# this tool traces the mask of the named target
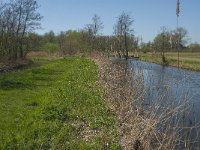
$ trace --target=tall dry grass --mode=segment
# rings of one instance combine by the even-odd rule
[[[95,60],[99,67],[99,71],[100,81],[101,85],[104,86],[105,92],[105,98],[110,108],[116,116],[117,127],[120,134],[120,144],[122,149],[129,150],[135,149],[136,150],[156,150],[154,149],[162,150],[185,149],[190,149],[194,148],[194,144],[195,140],[191,141],[188,135],[190,135],[192,130],[198,126],[188,127],[182,126],[183,118],[189,115],[190,106],[186,97],[180,101],[176,102],[164,99],[165,93],[156,100],[151,100],[151,105],[146,105],[145,100],[144,79],[142,72],[138,72],[139,76],[138,78],[134,78],[134,76],[128,67],[127,61],[119,60],[113,60],[111,61],[102,57],[95,57]],[[188,134],[185,137],[184,133]],[[166,88],[166,93],[168,90]]]

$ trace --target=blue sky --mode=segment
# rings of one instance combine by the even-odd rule
[[[122,11],[129,13],[134,20],[133,28],[134,28],[136,36],[142,37],[145,42],[152,41],[155,36],[160,32],[160,28],[164,26],[171,30],[176,29],[176,0],[37,0],[40,6],[39,11],[44,17],[42,21],[42,30],[36,31],[41,34],[52,30],[56,33],[67,30],[72,29],[74,30],[81,29],[87,24],[91,23],[91,19],[95,13],[100,16],[104,24],[104,28],[102,33],[108,35],[113,33],[113,26],[115,23],[117,18]],[[190,42],[196,42],[200,43],[200,21],[199,17],[200,11],[200,0],[180,0],[181,5],[180,6],[181,10],[179,20],[179,25],[187,29],[189,33]]]

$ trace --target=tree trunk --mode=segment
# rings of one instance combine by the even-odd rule
[[[124,36],[125,44],[125,49],[126,53],[125,58],[128,59],[128,49],[127,38],[126,25],[125,26],[125,32]]]

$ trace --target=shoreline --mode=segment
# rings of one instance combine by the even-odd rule
[[[139,94],[143,95],[143,93],[135,93],[138,91],[143,91],[143,84],[140,79],[134,83],[134,88],[131,83],[132,79],[129,75],[130,75],[125,67],[127,67],[127,61],[111,61],[107,58],[101,58],[92,58],[98,66],[99,74],[99,82],[104,91],[104,98],[109,108],[116,118],[116,124],[120,137],[119,143],[122,149],[135,149],[139,150],[144,149],[157,149],[158,147],[161,149],[176,149],[180,146],[182,146],[184,142],[180,144],[181,137],[179,135],[176,128],[171,123],[177,112],[185,112],[187,107],[186,102],[182,102],[181,105],[173,108],[167,105],[164,109],[161,103],[156,103],[154,104],[146,110],[142,98],[139,105],[137,105],[137,95]],[[161,131],[157,131],[158,124],[163,130]],[[164,120],[165,124],[161,124]],[[167,115],[169,117],[164,117]],[[177,145],[178,142],[180,145]],[[159,113],[157,112],[159,109]],[[138,89],[140,90],[133,90]]]
[[[183,70],[196,72],[200,72],[200,69],[195,69],[187,67],[183,67],[181,66],[178,68],[178,66],[171,64],[164,65],[161,63],[153,61],[146,60],[140,59],[137,60],[141,61],[151,63],[163,66],[164,67],[172,67],[178,69],[182,69]]]
[[[172,56],[171,55],[173,54],[166,54],[166,58],[167,64],[163,64],[161,59],[160,56],[161,55],[155,54],[156,55],[148,54],[141,54],[140,58],[139,59],[139,60],[147,62],[149,62],[157,64],[164,66],[168,66],[173,67],[187,70],[192,71],[200,72],[200,58],[199,61],[195,61],[197,60],[197,57],[196,60],[192,54],[188,54],[188,59],[185,53],[182,53],[184,54],[180,54],[183,56],[180,56],[179,67],[178,66],[178,64],[177,59],[176,59]],[[194,58],[195,60],[194,62],[193,60]]]
[[[129,126],[133,115],[127,114],[131,109],[131,106],[133,106],[134,101],[133,97],[133,93],[131,88],[129,82],[124,82],[124,78],[123,65],[125,64],[116,64],[112,62],[107,58],[97,56],[97,57],[91,59],[95,61],[95,62],[98,67],[99,81],[100,86],[103,88],[104,92],[104,97],[105,101],[109,108],[112,113],[114,113],[115,118],[116,122],[116,126],[118,130],[119,138],[119,145],[120,143],[122,149],[132,149],[134,145],[135,140],[135,136],[132,136],[131,133],[132,127]],[[126,116],[130,116],[128,117],[126,119]]]

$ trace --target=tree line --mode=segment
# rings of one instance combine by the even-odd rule
[[[115,24],[113,28],[113,35],[106,36],[101,34],[101,30],[103,29],[103,24],[99,16],[95,15],[94,16],[91,24],[87,24],[83,29],[76,31],[71,30],[65,31],[59,32],[61,33],[56,34],[52,31],[47,32],[43,35],[39,35],[35,34],[35,38],[34,45],[35,45],[34,50],[62,51],[65,54],[73,54],[81,52],[81,53],[94,51],[98,51],[102,52],[106,54],[115,54],[119,57],[128,57],[129,53],[141,52],[149,52],[156,53],[161,52],[163,56],[165,52],[176,52],[178,45],[182,51],[191,51],[195,52],[200,51],[200,45],[197,43],[193,43],[188,45],[189,38],[188,37],[188,31],[181,27],[177,29],[173,30],[169,30],[165,27],[161,27],[160,31],[155,37],[152,42],[145,43],[142,39],[134,35],[134,31],[132,25],[133,21],[129,15],[123,12],[117,19]],[[94,18],[99,18],[97,22],[93,22]]]
[[[0,60],[7,61],[15,61],[18,59],[22,59],[25,57],[26,53],[29,48],[30,44],[31,44],[30,37],[31,32],[35,30],[36,28],[40,27],[40,21],[43,17],[37,12],[38,6],[38,5],[36,0],[11,0],[5,3],[3,2],[0,3]]]
[[[101,32],[103,29],[103,23],[100,17],[95,14],[91,20],[91,23],[87,24],[83,29],[76,31],[71,30],[65,31],[59,32],[61,33],[56,34],[52,31],[47,32],[43,35],[39,35],[35,34],[35,44],[34,50],[41,50],[56,51],[60,50],[62,53],[67,54],[85,53],[86,52],[98,51],[107,54],[114,54],[119,57],[123,57],[128,58],[129,53],[132,52],[132,54],[136,52],[150,52],[154,53],[161,52],[164,60],[164,52],[176,52],[178,47],[179,47],[181,51],[200,51],[200,45],[197,43],[195,43],[188,45],[189,38],[188,37],[188,31],[182,27],[177,28],[179,29],[170,30],[165,27],[161,27],[160,31],[155,37],[152,42],[146,42],[148,43],[143,42],[142,38],[135,36],[134,31],[133,25],[134,21],[128,13],[122,12],[117,18],[115,23],[113,27],[113,34],[108,36],[102,35]]]
[[[134,35],[134,31],[132,26],[134,21],[130,16],[130,15],[124,12],[122,12],[118,18],[117,17],[116,23],[113,28],[113,35],[102,35],[101,33],[104,27],[101,18],[96,14],[92,17],[91,22],[92,23],[86,24],[84,28],[77,31],[75,30],[61,31],[60,33],[56,34],[52,31],[47,32],[43,35],[33,34],[31,35],[33,40],[34,45],[33,50],[41,50],[56,51],[60,50],[60,51],[65,54],[86,53],[84,52],[89,53],[94,51],[98,51],[107,54],[115,53],[116,54],[120,57],[128,57],[128,52],[132,49],[137,48],[138,40]]]
[[[130,52],[134,53],[135,51],[139,52],[140,51],[145,53],[150,52],[156,53],[157,52],[161,52],[164,60],[164,53],[167,51],[176,51],[178,46],[182,50],[199,51],[200,45],[196,43],[187,46],[188,38],[187,40],[188,32],[186,29],[180,27],[174,30],[169,30],[165,27],[162,27],[160,31],[156,36],[152,42],[143,42],[142,38],[135,36],[134,31],[134,20],[130,14],[123,12],[118,16],[115,23],[113,27],[113,34],[106,36],[101,34],[104,27],[103,23],[100,17],[96,13],[91,19],[91,23],[87,24],[82,29],[78,30],[74,30],[62,31],[59,33],[55,33],[51,30],[43,35],[40,35],[34,32],[34,30],[40,28],[40,22],[42,17],[38,11],[38,5],[36,0],[11,0],[5,3],[3,2],[0,3],[0,61],[15,61],[18,59],[24,59],[28,51],[58,51],[65,55],[71,55],[79,53],[90,53],[94,51],[98,51],[103,53],[107,55],[111,54],[115,54],[119,57],[123,57],[128,58]]]

